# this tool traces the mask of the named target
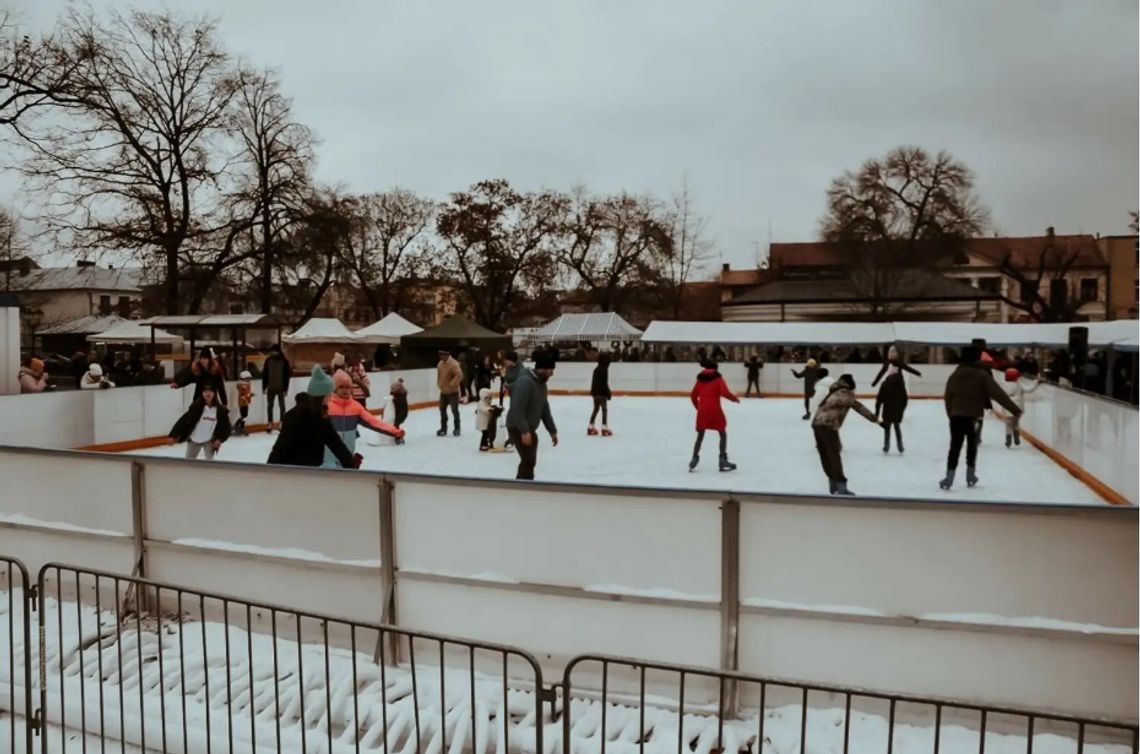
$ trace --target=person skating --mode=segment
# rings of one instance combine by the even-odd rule
[[[319,366],[314,365],[306,392],[296,395],[296,405],[282,417],[281,428],[267,461],[269,464],[320,467],[324,463],[326,447],[333,454],[343,468],[359,468],[362,458],[359,454],[355,455],[349,451],[328,416],[326,405],[333,390],[333,382]]]
[[[696,421],[696,430],[697,434],[689,467],[690,472],[698,465],[701,446],[706,431],[716,431],[719,436],[719,471],[733,471],[738,467],[729,461],[727,455],[727,421],[721,403],[722,398],[737,403],[741,400],[732,392],[718,370],[715,362],[707,359],[702,363],[702,370],[698,375],[690,396],[693,405],[697,412]]]
[[[459,402],[461,389],[463,381],[463,373],[460,364],[447,350],[441,349],[438,354],[439,360],[437,367],[437,385],[440,395],[439,402],[440,428],[436,435],[442,437],[447,436],[448,422],[448,411],[449,407],[454,421],[454,435],[458,437],[461,432],[460,425]]]
[[[172,443],[187,443],[186,458],[193,460],[203,453],[207,461],[213,460],[216,453],[231,434],[231,426],[225,405],[218,400],[218,395],[211,384],[203,384],[200,397],[192,402],[189,408],[174,425],[169,434]]]
[[[79,388],[82,390],[107,389],[116,387],[116,384],[105,377],[101,365],[94,363],[89,366],[87,371],[79,381]]]
[[[942,489],[948,490],[952,487],[963,443],[966,445],[967,485],[973,487],[979,481],[976,472],[978,437],[976,423],[980,421],[989,401],[997,402],[1009,411],[1012,417],[1020,416],[1022,410],[994,380],[989,368],[979,364],[979,349],[973,345],[962,348],[959,364],[946,383],[944,401],[949,422],[950,442],[946,474],[939,484]]]
[[[889,453],[892,426],[894,430],[898,450],[900,454],[904,452],[901,425],[909,399],[903,372],[907,372],[920,377],[920,372],[906,364],[901,358],[895,346],[889,348],[887,361],[883,364],[872,383],[873,388],[882,380],[876,399],[876,415],[881,416],[884,433],[883,453]]]
[[[497,431],[497,423],[498,417],[501,412],[501,408],[493,404],[493,394],[489,387],[479,389],[479,398],[476,408],[476,430],[481,433],[479,451],[485,452],[493,449]]]
[[[407,417],[409,412],[407,392],[403,378],[397,378],[390,386],[390,395],[394,413],[393,422],[393,426],[400,428]],[[395,440],[396,445],[401,445],[405,444],[404,436],[401,436]]]
[[[252,376],[248,370],[241,372],[236,387],[236,401],[239,413],[239,418],[234,428],[234,433],[238,436],[247,436],[246,423],[249,413],[249,408],[252,401],[253,393],[251,382]]]
[[[353,397],[353,382],[348,369],[340,369],[333,376],[334,391],[327,401],[327,414],[331,423],[350,453],[355,453],[356,440],[361,426],[380,434],[401,440],[404,435],[403,430],[383,422],[378,419]],[[326,447],[323,467],[335,468],[340,465],[338,457]]]
[[[827,395],[823,397],[816,410],[811,424],[823,471],[828,478],[830,495],[851,495],[855,494],[847,487],[847,479],[844,474],[841,455],[842,447],[839,432],[850,409],[855,409],[861,416],[879,425],[879,420],[873,412],[858,401],[854,394],[855,384],[854,378],[849,374],[843,374],[829,387]]]
[[[1020,370],[1010,367],[1005,372],[1006,391],[1017,406],[1024,412],[1024,395],[1033,392],[1041,383],[1035,381],[1031,387],[1027,389],[1021,383],[1021,376]],[[1013,445],[1020,446],[1020,433],[1019,426],[1020,416],[1011,416],[1006,423],[1006,431],[1005,444],[1008,449]]]
[[[762,397],[759,384],[760,372],[764,366],[762,361],[756,355],[752,355],[746,363],[747,386],[746,388],[745,397],[749,396],[754,386],[755,388],[757,397]]]
[[[201,397],[203,389],[207,386],[212,388],[219,403],[223,406],[228,406],[225,384],[225,372],[221,362],[216,359],[211,349],[207,348],[201,351],[198,358],[186,368],[176,375],[171,385],[171,389],[178,389],[193,384],[194,388],[193,400],[197,400]]]
[[[602,419],[602,426],[601,435],[606,437],[613,436],[608,426],[608,402],[613,398],[608,382],[610,359],[609,355],[605,353],[600,353],[597,362],[592,374],[590,392],[593,402],[593,407],[587,432],[587,436],[596,436],[598,432],[595,427],[595,422],[600,411]]]
[[[544,354],[536,358],[534,369],[521,369],[510,387],[511,402],[506,421],[507,431],[519,455],[519,463],[516,480],[533,480],[537,460],[538,444],[537,430],[540,424],[545,427],[550,435],[552,447],[558,445],[557,430],[548,401],[547,383],[554,371],[556,363],[553,358]]]
[[[811,399],[815,396],[816,390],[816,384],[820,377],[820,368],[816,359],[808,359],[804,369],[800,371],[792,370],[793,375],[797,378],[803,380],[804,400],[805,413],[802,418],[808,421],[811,417]]]
[[[271,353],[262,366],[261,378],[263,391],[267,404],[267,433],[272,432],[274,425],[274,402],[279,406],[279,414],[283,419],[285,412],[285,399],[289,389],[292,372],[291,364],[283,354],[280,345],[274,344],[271,348]]]

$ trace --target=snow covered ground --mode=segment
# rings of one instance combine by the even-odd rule
[[[380,667],[365,653],[247,632],[239,627],[165,616],[161,626],[155,619],[127,620],[117,627],[114,614],[45,597],[44,670],[48,751],[103,750],[102,744],[124,742],[122,751],[229,752],[365,752],[379,754],[537,754],[536,726],[543,727],[543,754],[561,753],[562,726],[546,704],[538,721],[533,689],[463,666],[440,672],[429,663]],[[599,701],[575,696],[570,711],[571,752],[585,754],[607,750],[616,754],[723,751],[761,754],[842,753],[846,736],[852,752],[976,752],[981,750],[977,728],[947,713],[937,730],[929,716],[904,712],[902,704],[893,731],[887,717],[853,707],[849,718],[840,704],[809,704],[805,720],[800,704],[768,701],[764,708],[763,747],[755,746],[762,729],[755,705],[720,726],[714,708],[688,700],[680,717],[674,697],[647,695],[644,707],[615,696],[604,707]],[[995,754],[1020,754],[1028,749],[1023,719],[1002,724],[991,717],[983,748]],[[1044,721],[1035,728],[1032,750],[1046,754],[1068,754],[1078,750],[1070,726],[1059,733]],[[20,681],[8,669],[0,675],[0,740],[11,741],[13,721],[21,743],[23,718],[11,716],[9,686]],[[1090,727],[1083,748],[1089,754],[1124,754],[1130,749],[1119,733],[1106,740]],[[7,620],[0,620],[0,647],[10,638]],[[12,651],[22,657],[24,648],[18,637]],[[0,619],[4,617],[6,600],[0,600]]]
[[[610,403],[610,424],[616,435],[610,438],[585,436],[592,401],[586,397],[552,397],[552,410],[560,431],[560,445],[553,449],[542,431],[536,478],[547,481],[672,488],[721,489],[739,492],[827,494],[827,488],[801,401],[786,399],[747,399],[739,405],[725,404],[729,425],[729,457],[740,466],[734,473],[717,472],[717,436],[707,436],[697,472],[686,471],[693,445],[694,410],[686,398],[619,397]],[[909,497],[961,500],[1085,504],[1105,504],[1097,494],[1026,442],[1012,450],[1004,448],[1004,425],[996,419],[987,419],[978,463],[979,485],[971,490],[964,483],[964,450],[955,487],[951,492],[941,492],[937,483],[944,473],[949,437],[942,401],[912,400],[903,426],[905,454],[882,452],[882,430],[851,412],[842,431],[844,468],[852,490],[864,496]],[[408,435],[404,447],[364,430],[356,448],[365,456],[365,469],[501,479],[513,479],[518,460],[513,453],[479,453],[473,406],[462,406],[463,436],[437,438],[438,413],[434,408],[413,411],[405,425]],[[228,441],[218,458],[263,464],[274,438],[263,434]],[[178,457],[184,453],[183,445],[140,450],[142,454]]]

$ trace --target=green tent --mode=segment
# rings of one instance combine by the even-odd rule
[[[446,319],[440,324],[417,333],[400,337],[400,363],[405,368],[414,368],[430,366],[438,362],[438,353],[442,348],[456,355],[477,350],[484,354],[511,349],[513,344],[510,336],[490,330],[463,317],[456,315]]]

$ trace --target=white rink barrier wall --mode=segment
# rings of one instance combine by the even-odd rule
[[[595,652],[739,670],[752,674],[1013,707],[1133,720],[1137,719],[1137,509],[746,495],[693,491],[681,492],[265,467],[217,461],[208,468],[183,460],[0,447],[0,476],[5,484],[0,523],[0,553],[21,559],[34,571],[50,560],[155,579],[333,615],[520,646],[541,658],[553,673],[572,655]]]

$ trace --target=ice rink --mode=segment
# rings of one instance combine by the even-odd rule
[[[809,422],[802,420],[803,402],[789,399],[746,399],[740,404],[725,404],[729,425],[729,458],[740,466],[736,472],[717,472],[717,439],[714,433],[706,437],[700,465],[692,474],[687,469],[694,438],[694,410],[687,398],[618,397],[610,403],[610,425],[616,435],[609,438],[585,436],[592,401],[587,397],[556,396],[550,399],[561,442],[554,449],[542,430],[536,478],[545,481],[652,487],[723,489],[737,492],[827,494],[827,481],[821,470]],[[945,493],[936,484],[944,472],[948,441],[947,422],[941,400],[911,400],[903,426],[905,454],[882,452],[882,430],[851,411],[841,432],[844,445],[843,461],[850,488],[857,494],[890,497],[1081,504],[1106,504],[1097,494],[1027,442],[1010,450],[1004,446],[1004,425],[996,419],[987,419],[978,461],[979,484],[973,489],[966,488],[964,449],[954,490]],[[412,411],[406,423],[407,443],[401,447],[364,429],[356,446],[369,470],[504,479],[513,479],[518,461],[514,453],[479,453],[473,405],[461,406],[463,436],[436,437],[440,416],[435,408]],[[263,433],[226,442],[218,460],[264,463],[275,437]],[[136,451],[143,454],[176,457],[184,454],[184,445]]]

